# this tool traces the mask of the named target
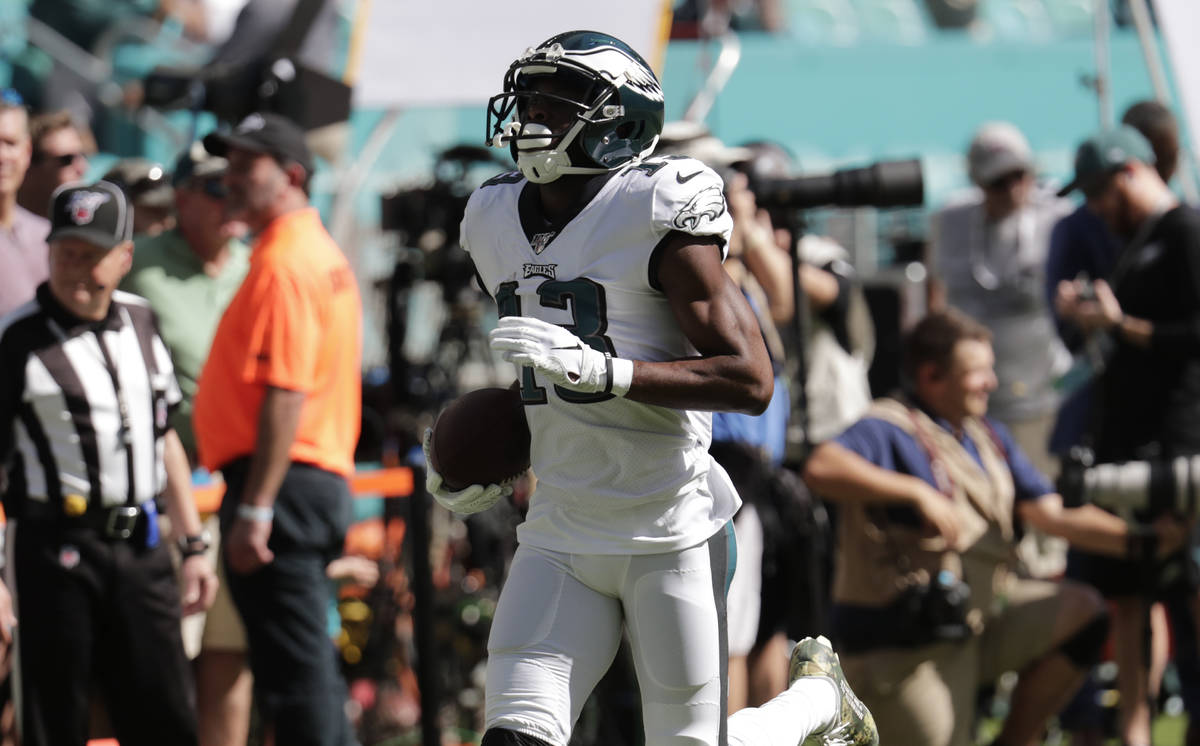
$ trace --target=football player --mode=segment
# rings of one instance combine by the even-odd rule
[[[520,170],[488,180],[469,199],[460,237],[501,317],[490,344],[518,367],[520,392],[532,435],[531,462],[539,482],[518,535],[519,543],[489,636],[484,746],[565,746],[585,701],[614,658],[624,628],[631,644],[640,691],[647,744],[798,744],[811,735],[824,743],[877,744],[873,720],[846,684],[836,657],[824,638],[803,640],[793,651],[790,689],[762,707],[725,717],[725,593],[733,562],[731,519],[740,501],[727,476],[708,456],[712,410],[761,413],[772,395],[772,371],[754,314],[721,267],[732,226],[719,176],[696,159],[650,157],[663,125],[663,90],[649,65],[624,42],[603,33],[575,31],[554,36],[515,61],[507,70],[502,92],[488,102],[488,139],[493,146],[510,148]],[[451,493],[430,468],[427,487],[443,505],[462,514],[485,509],[512,490],[510,485],[477,485]]]

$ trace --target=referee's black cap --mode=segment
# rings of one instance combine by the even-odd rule
[[[106,248],[112,248],[131,239],[133,230],[133,210],[122,189],[112,183],[103,180],[90,184],[79,182],[66,184],[58,188],[52,196],[50,210],[51,230],[46,242],[51,242],[64,238],[78,238],[94,245]]]
[[[309,175],[313,174],[314,167],[312,154],[306,143],[304,130],[290,119],[270,111],[249,114],[229,132],[213,132],[204,137],[203,144],[206,150],[214,156],[226,157],[230,147],[281,157],[301,164]]]

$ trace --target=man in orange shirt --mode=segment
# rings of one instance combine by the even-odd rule
[[[205,148],[229,161],[225,179],[231,203],[256,235],[247,276],[222,317],[198,383],[193,420],[200,458],[205,468],[222,472],[227,489],[220,514],[229,586],[245,625],[258,705],[278,744],[333,746],[355,742],[344,713],[345,689],[326,630],[327,586],[324,567],[340,554],[351,514],[348,482],[361,419],[361,302],[352,269],[308,202],[307,187],[313,160],[298,126],[274,114],[251,114],[229,134],[212,134],[204,139]]]

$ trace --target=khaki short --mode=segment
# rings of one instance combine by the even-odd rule
[[[190,659],[194,659],[203,650],[217,650],[225,652],[245,652],[247,648],[244,628],[229,591],[224,568],[224,563],[220,561],[220,533],[218,516],[212,515],[204,521],[204,528],[210,532],[213,542],[205,556],[215,569],[219,580],[219,585],[214,602],[208,611],[192,615],[182,620],[182,634],[185,651]],[[178,547],[172,542],[173,555],[178,561]]]
[[[938,643],[915,649],[888,649],[841,657],[842,666],[852,688],[873,713],[883,742],[917,744],[924,746],[967,746],[970,742],[977,691],[982,683],[993,681],[1006,671],[1020,671],[1052,650],[1051,628],[1061,602],[1057,583],[1035,580],[1015,581],[1005,611],[988,622],[983,633],[963,642]]]

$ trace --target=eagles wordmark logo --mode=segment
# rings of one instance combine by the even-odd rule
[[[678,212],[673,220],[674,227],[681,230],[689,231],[694,230],[705,220],[712,221],[722,216],[726,210],[726,205],[721,188],[715,184],[707,187],[700,191]]]
[[[537,233],[530,239],[530,244],[535,254],[541,254],[556,235],[557,231],[549,231],[551,232]]]
[[[543,264],[527,263],[523,265],[523,278],[526,279],[536,276],[540,276],[552,279],[556,279],[556,264]]]
[[[85,225],[91,223],[94,218],[95,212],[99,207],[110,199],[110,195],[103,192],[79,191],[72,194],[67,205],[67,211],[72,221],[77,225]]]

